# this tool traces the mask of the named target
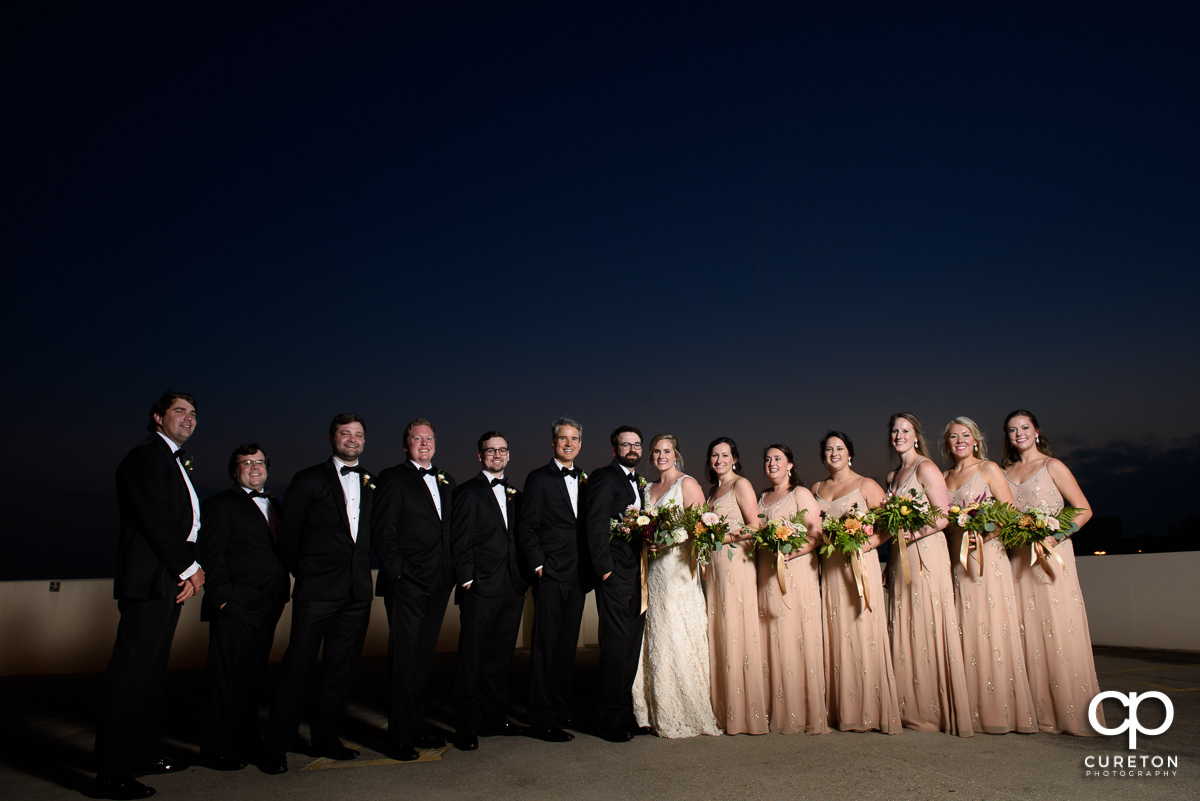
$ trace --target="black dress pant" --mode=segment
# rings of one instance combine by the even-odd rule
[[[113,653],[103,680],[100,719],[97,730],[95,749],[100,774],[109,777],[130,777],[142,766],[159,756],[163,687],[172,641],[182,606],[176,602],[173,594],[150,600],[119,599],[120,618]]]
[[[259,713],[263,675],[273,642],[276,626],[284,606],[271,602],[253,609],[229,600],[209,623],[210,636],[206,668],[205,719],[201,750],[206,757],[249,754],[259,747]]]
[[[524,604],[524,594],[516,591],[507,580],[498,589],[498,594],[484,595],[474,588],[460,592],[460,627],[455,685],[454,724],[458,733],[476,733],[482,728],[494,728],[506,722],[509,705],[509,674]]]
[[[535,728],[562,726],[571,716],[570,706],[573,682],[574,662],[585,599],[585,594],[575,581],[563,581],[544,575],[534,583],[535,614],[533,628],[529,698],[529,723]]]
[[[636,676],[645,625],[645,615],[640,611],[641,601],[640,573],[631,577],[614,572],[607,581],[602,581],[596,589],[600,649],[599,668],[600,689],[599,716],[601,727],[636,729],[632,698],[632,688]]]
[[[411,746],[417,738],[427,733],[425,700],[436,647],[452,586],[445,576],[435,582],[423,583],[412,578],[403,576],[388,585],[386,601],[389,624],[388,662],[390,679],[389,724],[389,738],[393,746]]]
[[[369,623],[371,602],[350,600],[293,600],[291,638],[284,656],[275,693],[265,747],[268,752],[281,752],[289,750],[298,731],[304,698],[304,689],[310,669],[324,645],[315,716],[311,726],[311,740],[314,745],[333,743],[338,740],[338,727],[346,711]]]

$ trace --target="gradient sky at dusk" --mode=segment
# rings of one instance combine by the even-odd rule
[[[1100,516],[1122,516],[1126,533],[1159,532],[1187,514],[1200,461],[1195,300],[1200,284],[1200,15],[1193,4],[963,7],[927,13],[885,4],[659,5],[426,2],[372,14],[280,3],[275,9],[159,6],[147,12],[26,4],[0,25],[6,104],[4,182],[5,416],[15,422],[16,450],[1,468],[11,496],[0,579],[110,576],[118,526],[112,472],[142,435],[147,408],[168,386],[198,395],[199,425],[191,443],[201,497],[224,488],[227,454],[243,439],[265,442],[274,460],[269,488],[281,493],[293,472],[326,457],[328,419],[350,409],[368,419],[365,465],[377,471],[402,459],[403,424],[421,415],[438,425],[438,464],[465,480],[475,471],[474,440],[488,427],[509,433],[516,479],[549,457],[549,421],[563,413],[584,421],[584,467],[608,461],[607,433],[622,422],[679,435],[690,473],[701,474],[704,444],[719,434],[736,437],[755,483],[762,446],[779,439],[795,447],[807,482],[820,478],[816,441],[830,426],[855,437],[861,471],[883,478],[887,415],[903,407],[919,415],[934,440],[952,415],[974,416],[998,447],[1003,416],[1017,406],[1033,409]]]

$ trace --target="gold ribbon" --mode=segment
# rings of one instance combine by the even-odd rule
[[[862,553],[860,549],[852,553],[851,564],[854,577],[859,595],[863,600],[867,611],[872,611],[869,592],[869,586],[864,580],[865,567],[862,564]]]
[[[969,575],[970,572],[968,562],[971,549],[976,551],[975,557],[978,567],[978,574],[981,579],[983,571],[983,540],[977,532],[968,531],[964,531],[960,549],[959,559],[964,572]]]
[[[782,553],[777,553],[776,565],[777,579],[778,585],[783,596],[788,592],[786,578],[786,567],[784,558]]]
[[[1038,540],[1031,543],[1031,567],[1039,562],[1047,574],[1053,578],[1053,572],[1051,571],[1047,557],[1051,557],[1058,562],[1060,568],[1065,569],[1065,563],[1061,556],[1055,552],[1052,546],[1045,544],[1043,540]]]
[[[904,585],[906,586],[911,583],[911,573],[907,555],[907,550],[910,543],[903,530],[901,530],[896,538],[899,542],[900,546],[899,551],[899,558],[901,571]]]
[[[647,611],[648,605],[648,562],[647,558],[648,552],[648,546],[642,549],[640,557],[641,577],[640,600],[640,610],[639,614],[643,614]]]

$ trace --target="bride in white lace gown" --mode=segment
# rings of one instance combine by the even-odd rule
[[[648,560],[648,604],[642,653],[633,689],[634,710],[639,726],[650,726],[660,738],[682,738],[703,734],[720,735],[721,731],[711,706],[706,603],[690,542],[671,548]],[[674,435],[660,434],[650,442],[650,460],[659,472],[659,480],[647,486],[647,501],[650,506],[661,507],[672,501],[680,509],[704,503],[703,491],[694,479],[682,473],[682,457],[678,455],[678,443]]]

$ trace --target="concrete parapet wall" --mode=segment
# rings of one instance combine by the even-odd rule
[[[1080,557],[1078,564],[1093,643],[1098,645],[1200,651],[1200,584],[1194,578],[1200,574],[1200,552]],[[62,581],[58,592],[49,592],[49,581],[0,582],[0,676],[102,673],[109,659],[119,617],[110,579]],[[205,663],[208,636],[207,625],[199,621],[200,602],[190,600],[184,607],[174,641],[171,662],[172,668],[195,668]],[[364,653],[371,656],[386,655],[388,632],[383,600],[376,598]],[[458,634],[458,611],[450,604],[437,648],[443,652],[456,649]],[[589,593],[579,645],[596,645],[598,638],[594,594]],[[278,662],[286,647],[290,622],[290,603],[278,627],[271,659]],[[528,646],[533,602],[528,599],[519,643]]]

